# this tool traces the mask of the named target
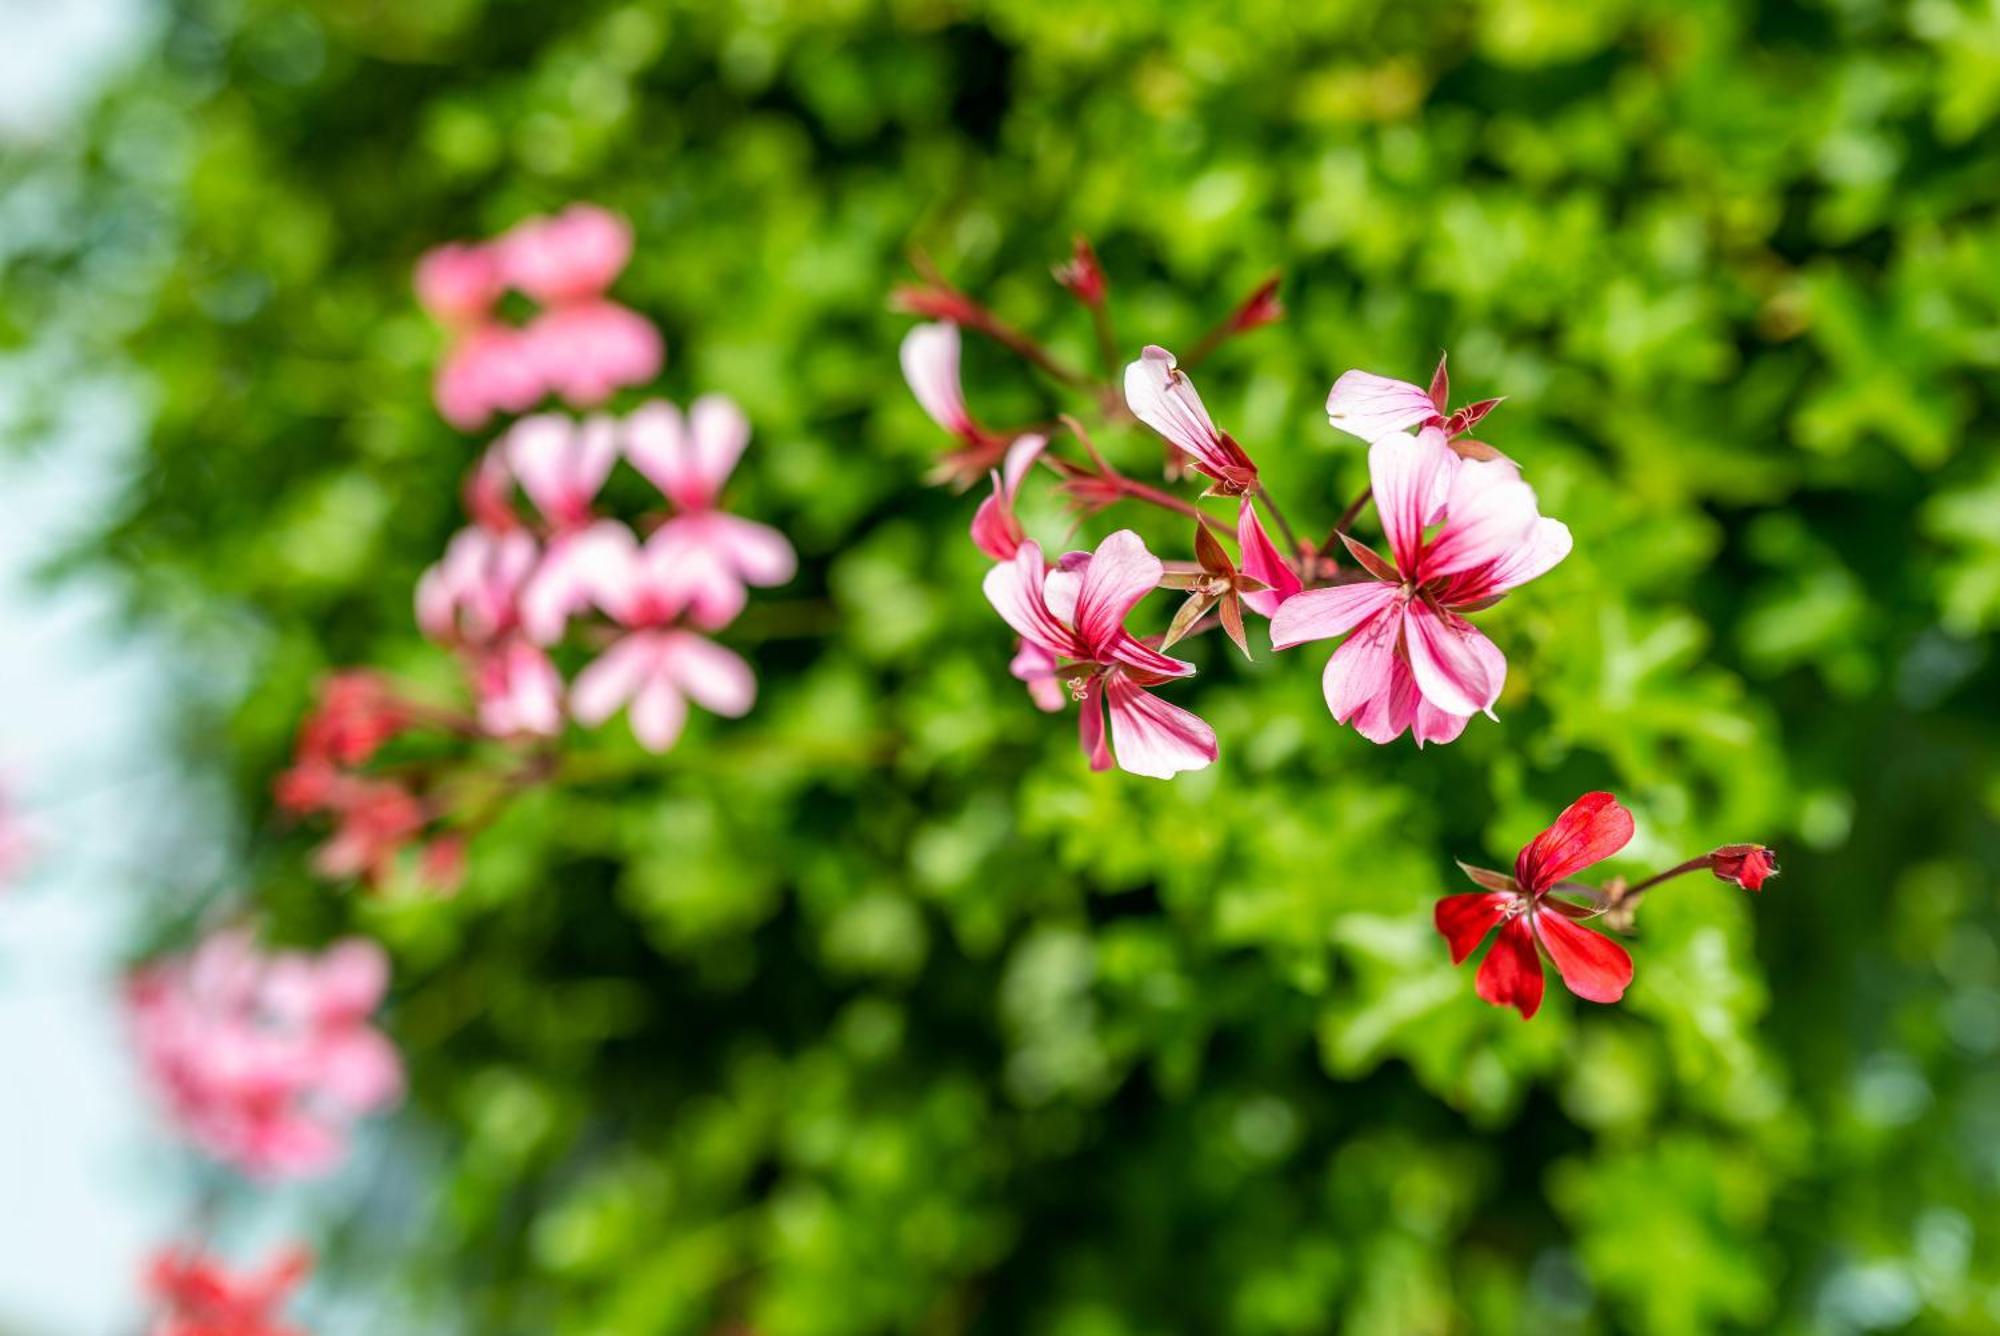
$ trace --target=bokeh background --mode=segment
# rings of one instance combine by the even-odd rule
[[[411,1101],[303,1211],[324,1261],[300,1315],[323,1332],[874,1333],[1982,1332],[2000,1329],[2000,722],[1992,631],[2000,616],[2000,11],[1988,0],[1133,4],[1117,0],[776,3],[195,0],[145,11],[134,54],[91,111],[15,137],[0,168],[0,338],[9,348],[8,444],[43,457],[88,442],[91,402],[142,415],[108,493],[40,556],[52,589],[83,579],[174,665],[152,722],[182,780],[145,805],[153,853],[74,890],[129,909],[131,952],[182,941],[206,904],[247,888],[284,939],[375,933],[398,961],[390,1025],[411,1063]],[[1507,394],[1488,431],[1577,535],[1575,556],[1484,618],[1513,665],[1500,715],[1447,748],[1374,747],[1326,717],[1311,648],[1245,665],[1206,643],[1182,701],[1218,726],[1222,763],[1169,784],[1086,772],[1069,725],[1027,708],[963,530],[972,502],[921,483],[942,442],[900,384],[887,294],[915,245],[1002,312],[1088,361],[1090,328],[1047,274],[1080,229],[1105,258],[1122,344],[1186,345],[1271,269],[1291,315],[1212,358],[1201,391],[1308,528],[1324,529],[1364,479],[1362,451],[1320,412],[1330,380],[1351,365],[1419,380],[1447,347],[1462,395]],[[374,896],[317,882],[268,793],[320,674],[365,662],[450,691],[454,669],[412,626],[409,589],[458,522],[457,478],[484,443],[438,421],[427,388],[441,340],[408,291],[417,254],[583,198],[628,215],[639,250],[616,292],[667,332],[666,393],[729,392],[756,424],[735,505],[791,533],[804,567],[728,637],[758,662],[763,698],[745,722],[701,721],[667,758],[640,753],[618,726],[572,737],[593,778],[529,796],[479,838],[457,897]],[[1479,1003],[1428,924],[1461,859],[1493,865],[1593,787],[1613,788],[1639,815],[1632,870],[1740,839],[1776,844],[1785,872],[1760,898],[1692,879],[1648,899],[1627,1002],[1606,1010],[1555,995],[1532,1025]],[[987,347],[969,348],[969,393],[989,421],[1030,420],[1057,401]],[[44,1225],[0,1204],[0,1252],[42,1241]],[[159,1164],[109,1181],[169,1195]],[[1133,435],[1109,444],[1135,467],[1158,447]]]

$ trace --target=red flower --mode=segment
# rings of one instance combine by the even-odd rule
[[[1766,880],[1779,873],[1773,850],[1756,844],[1738,844],[1720,847],[1709,856],[1709,867],[1717,878],[1754,892],[1759,891]]]
[[[149,1289],[166,1306],[150,1327],[150,1336],[303,1336],[302,1330],[281,1321],[275,1312],[310,1270],[311,1258],[303,1249],[288,1249],[259,1270],[240,1277],[229,1274],[214,1259],[191,1252],[164,1251],[156,1256],[149,1267]]]
[[[1500,934],[1476,974],[1478,996],[1493,1005],[1517,1007],[1524,1019],[1533,1017],[1543,999],[1544,979],[1539,956],[1546,953],[1569,990],[1588,1001],[1618,1002],[1633,977],[1632,958],[1619,944],[1576,923],[1594,911],[1552,896],[1572,875],[1620,851],[1634,835],[1633,817],[1610,793],[1595,792],[1584,795],[1518,854],[1513,876],[1467,867],[1468,875],[1487,890],[1444,897],[1435,908],[1435,925],[1449,945],[1454,964],[1463,963],[1497,925]]]
[[[1105,299],[1107,287],[1106,278],[1094,250],[1087,239],[1080,234],[1074,238],[1072,258],[1054,268],[1054,276],[1059,283],[1082,303],[1093,308],[1101,306]]]

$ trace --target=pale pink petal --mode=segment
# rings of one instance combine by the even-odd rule
[[[1072,550],[1062,556],[1055,567],[1047,572],[1043,587],[1046,604],[1053,616],[1065,626],[1075,627],[1077,603],[1081,591],[1083,574],[1090,562],[1090,553]]]
[[[1453,583],[1451,597],[1469,603],[1497,597],[1546,573],[1570,554],[1574,543],[1570,531],[1560,520],[1538,518],[1524,540],[1504,553],[1488,567],[1467,572]]]
[[[696,399],[689,409],[689,438],[694,469],[711,498],[718,496],[747,446],[751,433],[750,423],[740,407],[728,396],[711,393]]]
[[[1305,591],[1292,595],[1273,615],[1271,626],[1272,648],[1282,650],[1309,641],[1331,638],[1346,634],[1400,597],[1400,588],[1385,582],[1368,581]]]
[[[1124,633],[1124,618],[1140,600],[1157,587],[1164,572],[1162,563],[1147,550],[1141,538],[1130,529],[1116,531],[1100,542],[1083,573],[1073,623],[1084,645],[1108,650]]]
[[[1144,673],[1156,676],[1177,678],[1195,675],[1196,669],[1193,664],[1171,657],[1151,648],[1129,635],[1122,634],[1108,646],[1100,648],[1100,662],[1115,662],[1137,669]]]
[[[314,1062],[319,1089],[347,1113],[366,1113],[388,1105],[400,1095],[403,1085],[403,1067],[396,1049],[380,1032],[362,1026],[346,1026],[320,1048]]]
[[[386,995],[390,980],[389,956],[378,943],[363,937],[347,937],[334,942],[320,955],[313,968],[315,1005],[327,1017],[359,1018],[371,1013]]]
[[[1189,456],[1205,460],[1214,456],[1221,437],[1191,380],[1179,370],[1173,354],[1158,345],[1148,345],[1139,359],[1128,365],[1123,376],[1126,403],[1136,417]]]
[[[905,380],[922,408],[940,427],[959,436],[970,437],[977,434],[965,404],[960,379],[960,337],[957,325],[947,322],[935,322],[912,327],[900,346],[900,359]]]
[[[994,493],[983,499],[975,511],[969,530],[974,545],[983,553],[995,561],[1006,562],[1014,557],[1024,536],[1002,492],[1002,483],[997,473],[993,479]]]
[[[791,544],[784,535],[772,527],[720,512],[703,516],[713,536],[714,544],[745,582],[762,588],[784,584],[796,575],[797,559]]]
[[[1109,769],[1114,762],[1106,740],[1102,680],[1093,676],[1088,682],[1080,703],[1079,724],[1079,740],[1091,769],[1099,772]]]
[[[1412,736],[1420,748],[1429,743],[1448,744],[1456,740],[1469,724],[1471,716],[1454,715],[1439,709],[1425,700],[1419,699],[1411,726]]]
[[[1348,370],[1335,381],[1325,405],[1332,426],[1371,443],[1438,419],[1438,410],[1427,391],[1413,384],[1358,370]]]
[[[594,484],[587,495],[579,495],[580,460],[583,454],[577,425],[571,417],[545,412],[519,420],[503,440],[509,467],[525,492],[550,523],[560,527],[574,525],[588,510],[589,503],[597,490]]]
[[[1046,449],[1048,442],[1046,435],[1036,433],[1026,433],[1016,438],[1008,448],[1001,467],[1001,490],[1011,504],[1028,472]]]
[[[497,255],[491,247],[448,242],[425,253],[416,266],[414,284],[419,302],[432,316],[447,324],[467,324],[485,317],[501,294],[505,283]]]
[[[573,406],[594,407],[620,388],[652,380],[664,362],[664,344],[656,327],[645,317],[612,301],[594,301],[545,311],[523,328],[520,336],[544,385]]]
[[[1352,726],[1370,740],[1385,745],[1408,728],[1417,698],[1407,667],[1395,655],[1404,616],[1400,604],[1393,603],[1356,628],[1330,658],[1323,675],[1323,693],[1334,719]]]
[[[1278,551],[1263,527],[1250,497],[1244,496],[1240,504],[1237,532],[1243,573],[1270,586],[1269,590],[1243,594],[1243,601],[1261,616],[1272,617],[1280,606],[1302,589],[1302,582],[1297,573]]]
[[[677,406],[660,398],[646,401],[623,419],[622,445],[626,459],[669,499],[689,508],[704,508],[713,501],[692,465],[686,419]]]
[[[1044,712],[1054,712],[1063,708],[1068,696],[1062,682],[1056,677],[1057,661],[1047,650],[1024,639],[1017,641],[1017,651],[1009,666],[1010,673],[1027,686],[1032,702]]]
[[[1461,460],[1457,463],[1447,497],[1444,523],[1421,557],[1420,577],[1429,581],[1507,559],[1527,544],[1539,518],[1534,492],[1511,468],[1496,461]]]
[[[633,734],[646,749],[661,754],[670,749],[678,739],[684,725],[687,713],[686,699],[673,681],[665,673],[656,673],[647,678],[632,702],[628,713]]]
[[[1116,671],[1108,676],[1105,686],[1113,750],[1119,766],[1130,773],[1165,779],[1183,771],[1199,769],[1213,763],[1218,753],[1214,730],[1195,714],[1162,700]]]
[[[626,704],[638,691],[643,681],[652,674],[659,656],[659,641],[656,633],[638,632],[619,639],[578,673],[570,691],[571,712],[578,722],[588,727],[600,725]]]
[[[1404,621],[1409,662],[1418,687],[1426,701],[1449,714],[1469,715],[1486,710],[1498,695],[1498,686],[1488,675],[1488,657],[1471,643],[1473,638],[1485,638],[1460,620],[1456,625],[1447,622],[1421,600],[1408,604]]]
[[[1416,577],[1425,529],[1434,522],[1447,496],[1456,461],[1439,430],[1427,427],[1413,439],[1394,435],[1377,441],[1370,446],[1369,459],[1374,501],[1398,570],[1407,578]]]
[[[562,639],[569,619],[594,602],[623,622],[631,609],[628,602],[643,592],[634,588],[632,576],[635,541],[624,524],[608,520],[561,536],[553,542],[520,596],[521,623],[531,639],[546,646]]]
[[[668,632],[664,638],[657,670],[673,680],[680,690],[710,712],[729,717],[739,717],[747,713],[755,701],[756,681],[750,665],[739,655],[703,637],[687,632]]]
[[[990,603],[1013,630],[1027,640],[1061,657],[1086,658],[1091,656],[1070,629],[1052,615],[1043,595],[1044,573],[1042,554],[1037,544],[1024,541],[1012,562],[997,564],[987,574],[982,587]]]

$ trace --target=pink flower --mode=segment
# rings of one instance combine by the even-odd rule
[[[304,1336],[303,1330],[282,1321],[277,1312],[311,1269],[311,1257],[303,1248],[287,1249],[260,1269],[241,1275],[233,1275],[219,1262],[195,1249],[162,1251],[153,1258],[148,1269],[147,1288],[164,1307],[148,1328],[148,1336]]]
[[[1240,503],[1237,533],[1243,573],[1267,586],[1266,590],[1246,592],[1242,595],[1243,602],[1261,615],[1271,618],[1285,601],[1302,590],[1302,581],[1296,570],[1278,551],[1263,527],[1250,498],[1245,496]]]
[[[414,720],[410,705],[398,696],[387,678],[373,671],[352,669],[331,674],[320,683],[318,704],[301,727],[296,753],[300,760],[322,760],[339,767],[364,764],[382,746],[410,727]]]
[[[630,259],[634,242],[630,227],[622,218],[598,206],[578,202],[554,216],[524,219],[495,244],[507,282],[521,292],[543,304],[569,303],[598,296],[608,288]]]
[[[1285,600],[1272,619],[1272,646],[1281,650],[1311,640],[1348,635],[1326,667],[1322,685],[1332,715],[1379,744],[1412,730],[1419,744],[1452,741],[1474,713],[1489,712],[1504,683],[1507,662],[1499,650],[1460,615],[1489,605],[1508,591],[1547,571],[1569,553],[1572,538],[1563,523],[1539,516],[1534,495],[1509,462],[1462,460],[1450,452],[1440,428],[1427,427],[1415,438],[1385,437],[1369,447],[1374,496],[1393,553],[1393,564],[1351,541],[1350,550],[1375,580],[1306,591]]]
[[[551,526],[559,531],[581,528],[591,523],[593,503],[618,458],[618,427],[614,420],[601,414],[581,422],[557,413],[544,413],[521,419],[510,428],[499,444],[511,473]]]
[[[452,426],[469,431],[483,426],[495,412],[519,413],[533,406],[545,393],[546,384],[536,351],[523,332],[498,322],[472,325],[452,342],[439,366],[434,385],[434,398],[439,412]]]
[[[971,538],[980,550],[997,561],[1011,560],[1024,540],[1024,533],[1014,513],[1014,502],[1022,482],[1047,445],[1046,435],[1028,434],[1016,439],[1008,450],[1001,469],[992,475],[993,494],[980,503],[971,525]]]
[[[561,732],[564,684],[560,674],[543,649],[526,639],[516,637],[479,654],[473,663],[473,679],[481,728],[492,737],[505,737],[524,734],[553,736]]]
[[[983,583],[989,601],[1029,647],[1073,665],[1064,673],[1082,704],[1079,727],[1081,743],[1094,771],[1108,768],[1113,761],[1131,773],[1161,778],[1211,764],[1218,754],[1213,730],[1194,714],[1155,698],[1147,688],[1170,679],[1193,674],[1193,666],[1147,647],[1124,630],[1124,618],[1143,596],[1159,585],[1164,569],[1134,532],[1122,529],[1106,538],[1092,554],[1072,553],[1057,570],[1046,570],[1038,545],[1023,541],[1011,562],[994,566]],[[1106,746],[1104,706],[1110,711],[1110,748]]]
[[[650,402],[625,419],[625,449],[628,459],[680,509],[646,541],[645,561],[661,600],[706,630],[720,629],[740,613],[746,601],[746,586],[768,587],[785,583],[796,574],[796,557],[788,540],[775,529],[715,509],[720,493],[748,442],[751,427],[739,408],[723,395],[707,395],[695,401],[685,419],[674,405],[661,401]]]
[[[741,718],[754,704],[756,684],[751,668],[740,656],[693,632],[677,629],[636,629],[621,638],[578,674],[571,695],[572,714],[586,726],[600,725],[628,703],[631,729],[642,745],[657,754],[671,749],[685,724],[689,698],[715,714]]]
[[[419,302],[441,324],[460,327],[483,322],[499,299],[506,283],[498,255],[491,247],[448,242],[423,254],[416,267],[414,284]]]
[[[1635,825],[1631,814],[1609,793],[1593,792],[1580,798],[1518,854],[1513,876],[1467,867],[1468,875],[1487,890],[1444,897],[1435,908],[1435,925],[1448,944],[1454,964],[1463,963],[1498,924],[1500,934],[1476,974],[1477,995],[1495,1006],[1515,1006],[1526,1020],[1537,1012],[1545,989],[1540,956],[1545,953],[1571,992],[1587,1000],[1610,1004],[1620,999],[1633,978],[1632,958],[1619,944],[1576,923],[1594,911],[1553,896],[1569,877],[1619,852],[1631,839]]]
[[[961,344],[958,325],[943,321],[915,326],[904,336],[899,355],[905,380],[921,407],[941,428],[969,442],[982,442],[985,435],[971,417],[964,398],[960,377]]]
[[[540,549],[534,538],[521,530],[499,533],[480,527],[468,527],[453,537],[442,559],[423,573],[415,589],[416,621],[426,636],[441,643],[488,643],[513,631],[521,623],[520,598],[539,559]]]
[[[588,527],[558,534],[523,585],[519,597],[519,621],[527,637],[539,645],[553,645],[564,637],[570,620],[599,600],[599,592],[607,582],[623,579],[628,555],[636,543],[629,528],[620,521],[600,520]]]
[[[143,1068],[181,1134],[206,1153],[257,1178],[316,1175],[342,1159],[353,1122],[394,1102],[402,1091],[402,1066],[394,1047],[369,1021],[388,987],[387,961],[378,947],[364,939],[346,939],[317,956],[299,952],[263,953],[242,929],[209,936],[190,955],[153,962],[133,974],[127,993],[131,1021]]]
[[[1215,480],[1214,492],[1224,495],[1238,495],[1252,490],[1257,484],[1257,468],[1233,438],[1215,426],[1191,381],[1178,367],[1174,355],[1157,345],[1148,345],[1140,358],[1126,367],[1124,386],[1127,403],[1134,415],[1186,455],[1196,469]]]
[[[520,333],[543,386],[575,407],[595,407],[621,387],[646,383],[657,375],[665,359],[665,345],[656,327],[642,315],[609,300],[590,300],[550,308],[537,316]]]
[[[360,877],[376,888],[386,884],[394,876],[396,860],[403,849],[414,843],[429,822],[429,811],[417,796],[397,782],[341,776],[329,785],[319,806],[335,815],[333,835],[314,852],[313,868],[321,876],[334,881]]]
[[[1765,881],[1779,873],[1773,850],[1760,845],[1739,844],[1721,847],[1708,856],[1709,869],[1719,879],[1752,891],[1760,891]]]
[[[1025,684],[1032,702],[1045,713],[1061,711],[1069,696],[1059,673],[1060,664],[1054,654],[1042,646],[1021,638],[1016,638],[1017,651],[1009,666],[1010,674]]]
[[[1489,445],[1459,439],[1503,400],[1496,398],[1480,401],[1447,414],[1449,386],[1446,358],[1441,356],[1428,391],[1410,383],[1352,369],[1336,379],[1325,405],[1331,425],[1370,443],[1407,432],[1409,428],[1440,428],[1457,452],[1476,458],[1492,458],[1498,455]]]

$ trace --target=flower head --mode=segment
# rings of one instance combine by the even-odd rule
[[[1257,468],[1233,438],[1216,427],[1189,378],[1179,368],[1172,353],[1156,345],[1147,346],[1139,359],[1127,366],[1124,379],[1126,401],[1133,414],[1189,458],[1195,468],[1215,480],[1216,493],[1236,496],[1253,489],[1257,482]]]
[[[602,403],[621,387],[646,383],[657,375],[665,359],[665,344],[653,323],[627,307],[608,300],[597,299],[556,306],[537,315],[518,333],[544,388],[570,404],[590,408]]]
[[[393,1046],[369,1021],[388,987],[388,966],[380,948],[365,939],[347,939],[316,955],[293,951],[266,953],[243,930],[228,930],[207,938],[189,955],[152,962],[135,973],[127,989],[129,1013],[143,1068],[180,1132],[205,1153],[258,1178],[293,1177],[321,1173],[342,1159],[353,1121],[394,1101],[402,1090],[402,1064]]]
[[[1498,925],[1500,934],[1475,975],[1477,995],[1495,1006],[1514,1006],[1526,1020],[1537,1012],[1545,990],[1540,956],[1546,955],[1570,991],[1587,1000],[1606,1003],[1619,1001],[1634,974],[1630,955],[1617,943],[1578,924],[1594,911],[1554,895],[1571,876],[1617,853],[1630,841],[1635,828],[1631,814],[1610,793],[1592,792],[1580,798],[1518,854],[1513,876],[1467,867],[1467,874],[1485,890],[1444,897],[1435,907],[1435,926],[1448,943],[1454,965],[1464,962]]]
[[[600,295],[626,266],[633,249],[631,226],[618,216],[598,206],[578,202],[552,217],[527,218],[495,243],[508,284],[544,304],[568,303]]]
[[[1086,306],[1096,308],[1102,306],[1106,297],[1107,285],[1105,274],[1089,241],[1079,233],[1074,237],[1071,258],[1053,268],[1054,276],[1061,285]]]
[[[1194,714],[1156,698],[1148,688],[1195,672],[1193,666],[1146,646],[1124,629],[1125,618],[1138,601],[1159,584],[1164,568],[1133,531],[1123,529],[1107,537],[1092,554],[1072,553],[1052,571],[1046,567],[1038,544],[1023,541],[1011,561],[994,566],[983,584],[989,601],[1026,644],[1070,666],[1057,672],[1081,703],[1080,740],[1093,769],[1104,770],[1114,762],[1129,772],[1160,778],[1213,763],[1217,753],[1214,731]],[[1110,746],[1106,746],[1105,708],[1110,714]]]
[[[447,325],[463,325],[480,322],[490,313],[505,287],[506,279],[497,254],[490,246],[449,242],[424,253],[416,267],[414,284],[419,302],[434,318]]]
[[[543,413],[521,419],[510,428],[500,444],[511,473],[553,529],[560,532],[585,527],[593,520],[593,503],[618,458],[618,427],[613,419],[599,414],[581,422],[559,413]]]
[[[1484,459],[1498,458],[1498,452],[1481,443],[1464,439],[1464,435],[1503,400],[1494,397],[1447,412],[1449,385],[1446,357],[1441,356],[1429,388],[1358,370],[1350,370],[1337,379],[1330,392],[1325,407],[1332,426],[1371,443],[1388,437],[1402,435],[1410,428],[1439,427],[1454,451],[1468,457]]]
[[[1387,743],[1410,729],[1418,742],[1448,742],[1459,736],[1472,714],[1490,712],[1507,673],[1505,656],[1463,617],[1558,564],[1572,547],[1567,526],[1539,515],[1534,494],[1509,462],[1460,459],[1448,449],[1441,429],[1428,426],[1414,438],[1388,436],[1369,447],[1375,501],[1391,548],[1391,561],[1352,541],[1349,549],[1374,580],[1305,591],[1286,600],[1271,620],[1274,649],[1346,634],[1324,671],[1323,690],[1332,715],[1377,743]]]

